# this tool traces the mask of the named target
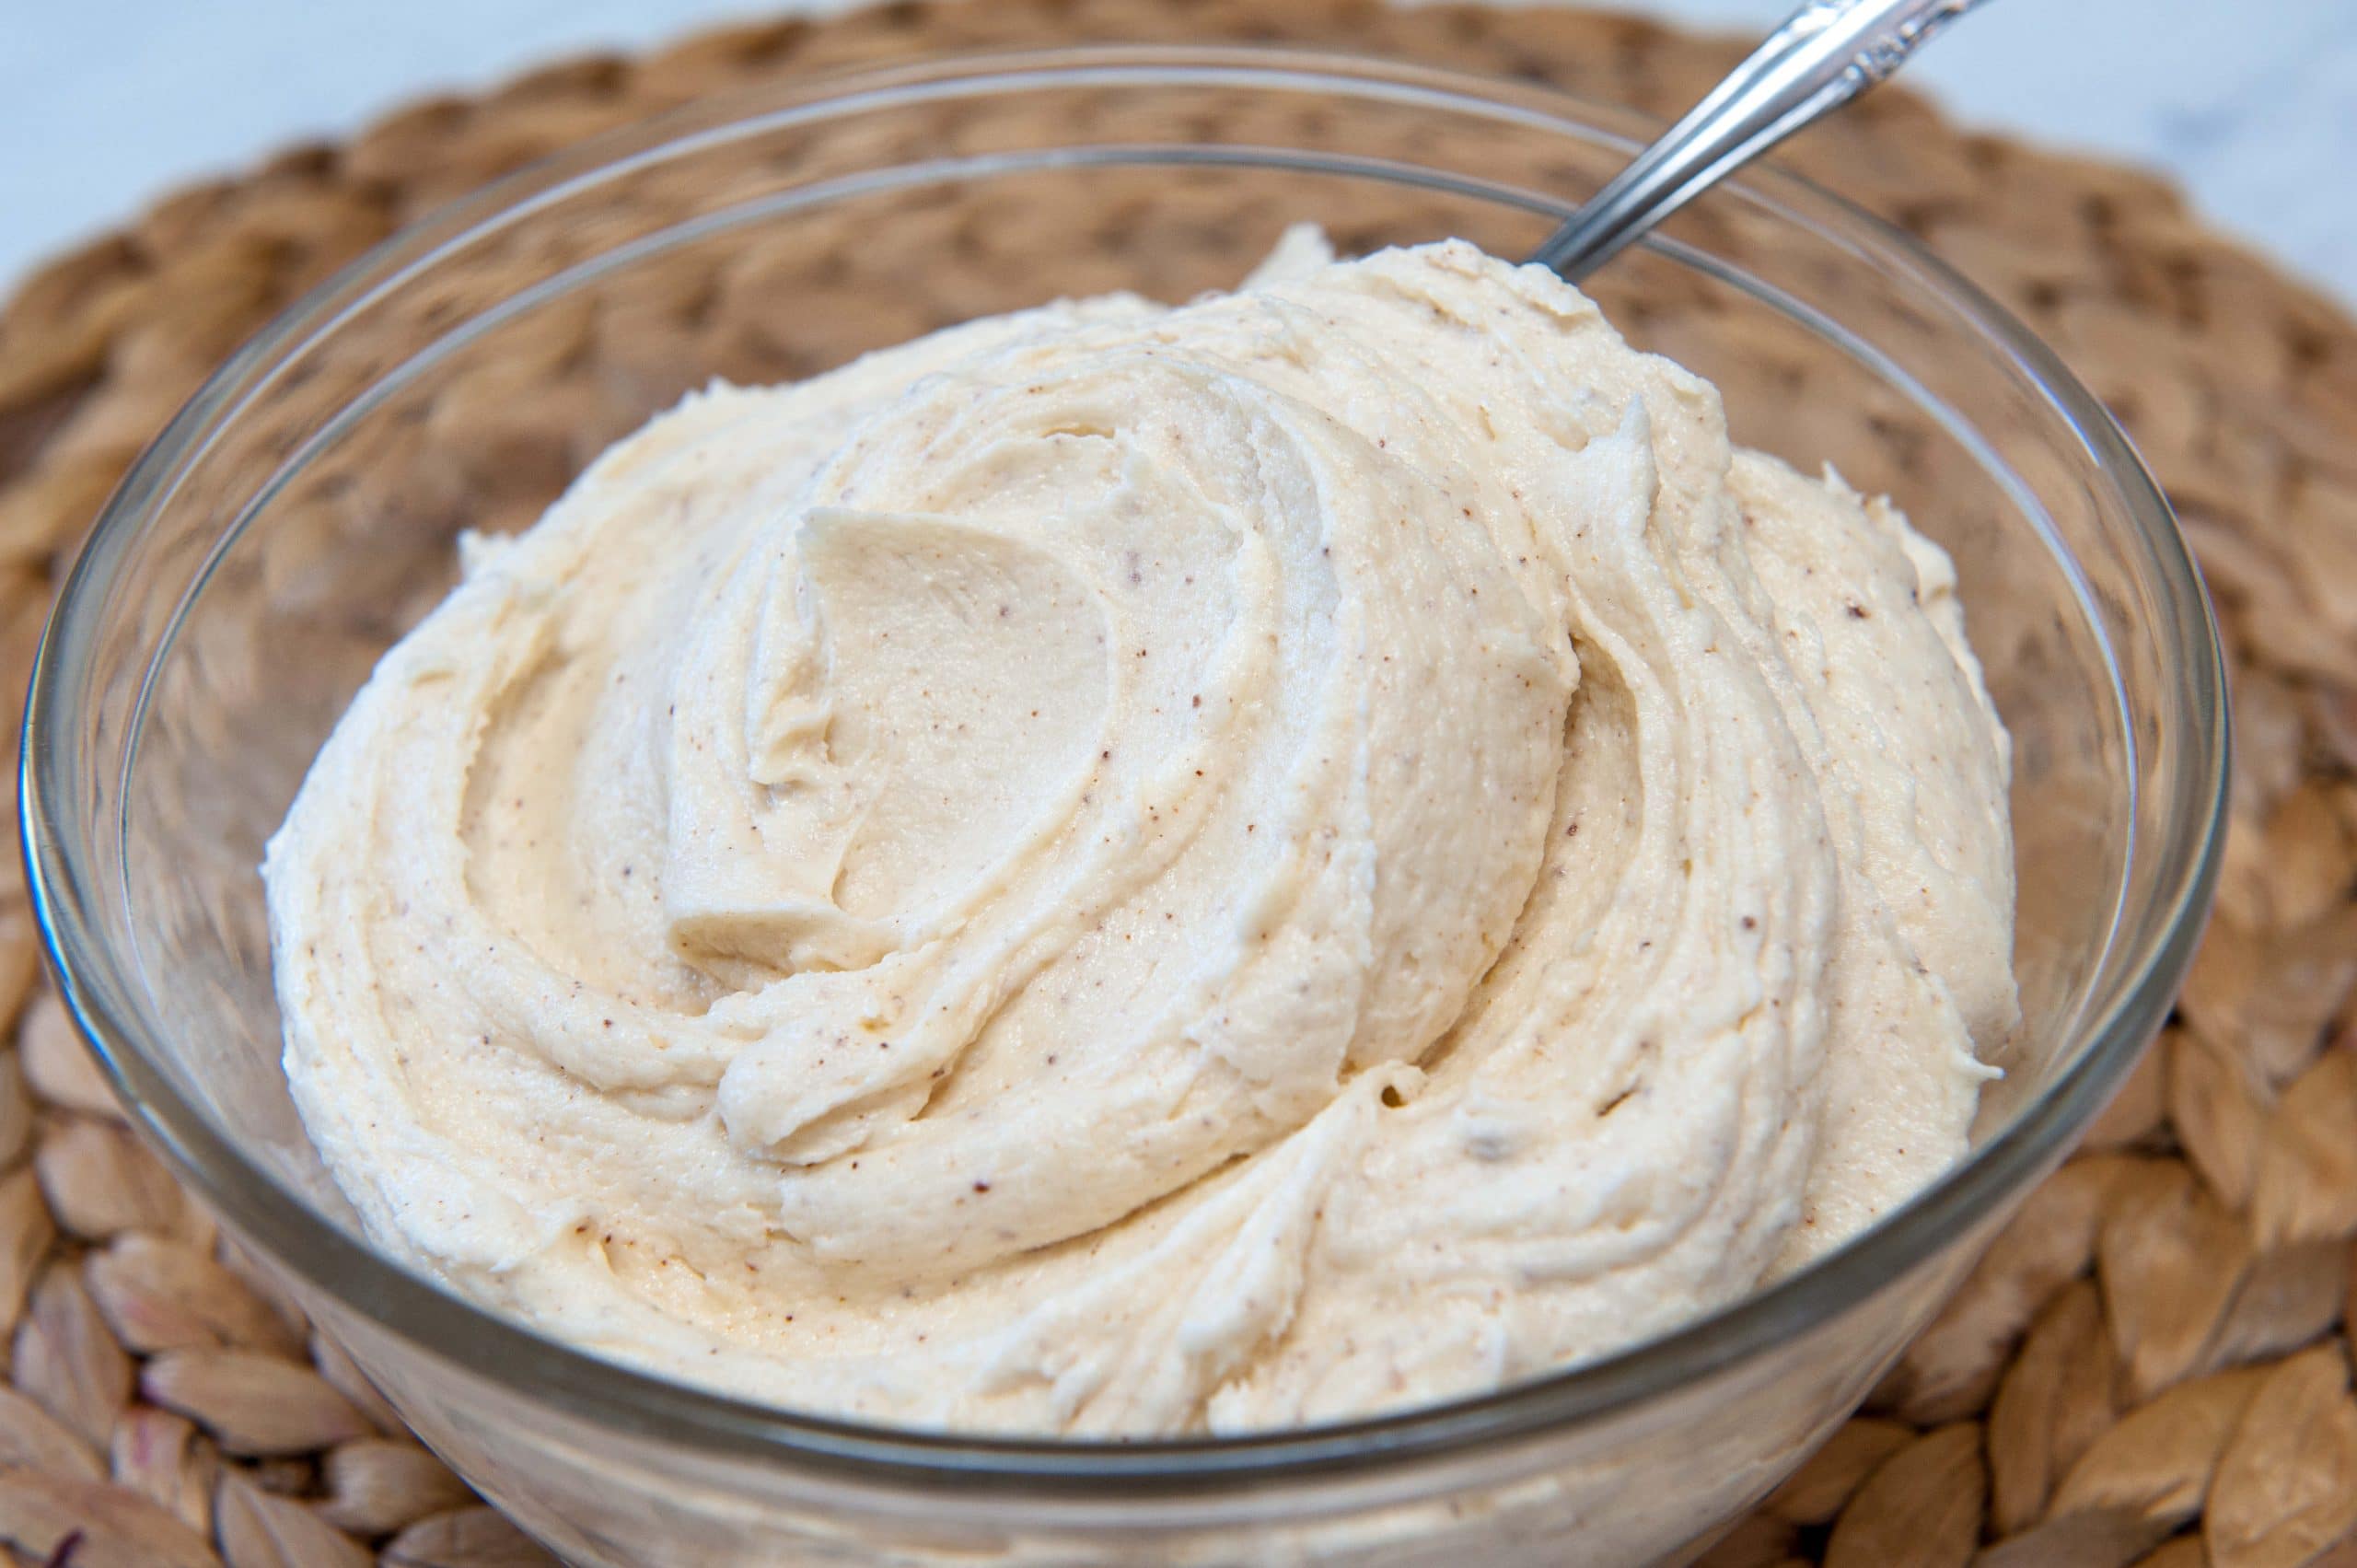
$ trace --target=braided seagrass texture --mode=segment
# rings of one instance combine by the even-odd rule
[[[1785,161],[1909,228],[2029,319],[2122,415],[2173,497],[2211,575],[2231,647],[2238,722],[2235,807],[2219,912],[2174,1021],[2074,1159],[2044,1186],[1858,1420],[1704,1561],[1714,1568],[1820,1562],[1842,1568],[2357,1568],[2357,1421],[2347,1337],[2357,1318],[2357,323],[2193,219],[2169,188],[2143,175],[1954,131],[1905,91],[1887,91],[1793,145]],[[1107,39],[1320,42],[1539,80],[1662,114],[1689,103],[1741,50],[1630,19],[1576,11],[1397,10],[1345,0],[971,0],[714,32],[644,60],[590,59],[541,72],[483,99],[420,103],[340,146],[297,150],[247,176],[185,192],[31,277],[0,315],[0,691],[17,702],[53,578],[137,448],[224,355],[297,292],[421,211],[553,147],[690,99],[795,74],[943,51]],[[15,856],[0,861],[0,1016],[16,1042],[0,1059],[0,1315],[9,1382],[0,1388],[0,1561],[27,1563],[488,1568],[550,1562],[411,1440],[381,1400],[232,1249],[127,1131],[58,1001],[42,985]]]

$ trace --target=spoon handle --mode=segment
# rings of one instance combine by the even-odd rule
[[[1809,0],[1671,128],[1573,214],[1530,258],[1575,283],[1697,193],[1792,134],[1895,73],[1924,41],[1980,0]]]

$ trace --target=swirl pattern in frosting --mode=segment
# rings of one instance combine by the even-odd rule
[[[1965,641],[1948,562],[1887,505],[1731,447],[1710,386],[1626,344],[1578,292],[1455,242],[1337,263],[1300,235],[1243,288],[1177,308],[1110,296],[953,328],[791,387],[708,389],[610,449],[529,532],[470,542],[462,586],[387,655],[318,758],[265,865],[291,1086],[319,1153],[381,1245],[498,1307],[599,1352],[786,1404],[931,1426],[1123,1434],[1247,1430],[1333,1419],[1482,1388],[1622,1345],[1733,1299],[1853,1234],[1959,1157],[1991,1049],[2014,1024],[2007,744]]]

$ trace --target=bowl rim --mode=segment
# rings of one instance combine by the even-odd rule
[[[89,911],[106,896],[72,835],[65,804],[87,770],[64,720],[87,696],[87,648],[148,523],[270,368],[335,329],[345,315],[478,233],[585,183],[760,122],[788,124],[914,101],[1034,87],[1198,85],[1393,96],[1583,138],[1643,139],[1646,119],[1551,88],[1468,72],[1318,50],[1247,46],[1098,45],[965,54],[824,74],[717,97],[586,139],[436,210],[386,238],[286,308],[212,376],[139,457],[100,514],[57,596],[36,656],[20,739],[18,824],[31,907],[58,990],[134,1123],[232,1229],[329,1301],[412,1351],[569,1417],[730,1460],[777,1459],[841,1480],[1032,1500],[1103,1499],[1108,1483],[1126,1496],[1213,1497],[1253,1481],[1363,1479],[1374,1471],[1561,1431],[1691,1385],[1841,1316],[2049,1167],[2114,1090],[2167,1012],[2199,938],[2219,870],[2227,790],[2226,673],[2215,620],[2190,551],[2157,486],[2110,413],[2025,324],[1900,230],[1791,172],[1756,169],[1731,182],[1777,217],[1843,244],[1933,295],[2033,379],[2053,412],[2116,487],[2186,661],[2178,686],[2180,815],[2150,897],[2154,937],[2131,956],[2108,1007],[2074,1026],[2087,1042],[2058,1079],[1964,1161],[1867,1230],[1793,1275],[1658,1337],[1484,1394],[1338,1423],[1237,1435],[1113,1442],[935,1432],[782,1410],[610,1361],[528,1329],[380,1254],[313,1209],[174,1090],[151,1045],[165,1030],[134,1002],[144,983],[98,934]]]

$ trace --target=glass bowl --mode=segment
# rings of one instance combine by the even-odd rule
[[[958,319],[1119,287],[1172,299],[1235,281],[1292,220],[1320,219],[1346,251],[1456,235],[1520,255],[1618,164],[1644,127],[1534,87],[1338,58],[1228,51],[1096,51],[929,64],[705,105],[546,161],[391,239],[283,316],[208,383],[123,482],[66,584],[41,652],[25,728],[21,807],[35,901],[66,998],[144,1132],[447,1460],[576,1565],[816,1562],[1674,1562],[1766,1491],[1857,1405],[2006,1216],[2106,1100],[2164,1016],[2199,933],[2218,850],[2226,755],[2221,652],[2195,569],[2160,494],[2104,410],[2024,328],[1898,234],[1796,180],[1764,174],[1714,193],[1595,285],[1623,331],[1722,384],[1736,439],[1890,494],[1956,557],[1975,641],[2014,740],[2024,1028],[1961,1167],[1873,1229],[1806,1270],[1666,1337],[1487,1396],[1354,1423],[1239,1439],[1109,1443],[969,1439],[804,1416],[643,1375],[541,1338],[376,1256],[308,1145],[284,1091],[258,861],[316,748],[377,655],[452,581],[458,531],[523,527],[601,447],[708,378],[784,380]]]

